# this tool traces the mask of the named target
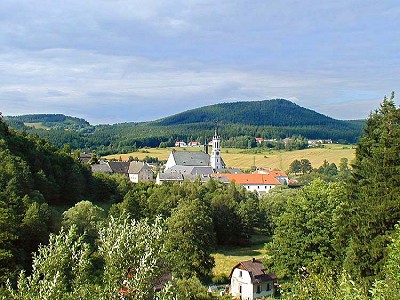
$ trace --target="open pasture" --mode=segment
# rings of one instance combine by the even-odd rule
[[[222,156],[227,166],[243,169],[249,169],[254,165],[259,168],[266,168],[279,169],[284,171],[288,169],[291,162],[294,160],[308,159],[311,163],[313,167],[320,167],[325,159],[331,163],[339,164],[341,158],[346,158],[350,161],[354,159],[355,155],[355,147],[350,145],[332,144],[327,144],[322,148],[312,148],[301,150],[290,151],[276,150],[270,150],[258,148],[248,149],[226,148],[222,148]],[[120,159],[127,160],[130,156],[142,159],[147,156],[156,157],[160,160],[167,160],[170,153],[173,149],[177,151],[201,151],[203,147],[192,147],[182,148],[176,147],[174,148],[152,148],[141,149],[136,152],[125,154],[118,154],[105,156],[106,159]]]

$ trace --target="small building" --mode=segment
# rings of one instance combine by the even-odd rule
[[[153,176],[154,174],[153,170],[151,169],[147,163],[138,161],[132,161],[129,166],[128,173],[128,174],[130,181],[135,183],[142,182],[153,182],[154,180]]]
[[[288,185],[289,179],[287,174],[280,170],[272,170],[270,169],[268,170],[259,169],[255,171],[254,170],[253,174],[269,174],[273,176],[275,178],[283,185]]]
[[[270,191],[274,187],[282,185],[275,177],[270,174],[228,174],[224,173],[222,174],[214,174],[211,176],[218,177],[226,177],[229,181],[234,182],[241,185],[249,191],[256,191],[260,196]]]
[[[186,147],[187,146],[186,142],[182,141],[176,141],[175,143],[175,147]]]
[[[241,262],[234,267],[231,272],[230,277],[231,284],[230,288],[230,292],[233,297],[245,300],[261,299],[261,298],[275,295],[275,286],[277,282],[277,277],[272,273],[267,273],[265,268],[261,260],[254,258],[250,260]]]
[[[265,141],[264,138],[260,137],[256,137],[258,138],[255,138],[257,144],[261,144]]]

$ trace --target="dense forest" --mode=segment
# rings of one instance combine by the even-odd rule
[[[225,184],[211,180],[203,185],[200,181],[157,186],[152,184],[134,184],[122,176],[90,173],[68,146],[58,149],[39,137],[12,130],[0,119],[0,229],[0,273],[1,279],[0,296],[9,299],[182,299],[218,299],[224,296],[209,295],[203,285],[211,281],[214,262],[211,252],[216,245],[246,245],[256,229],[271,240],[266,245],[265,265],[268,271],[276,273],[281,284],[280,299],[399,299],[400,295],[400,185],[398,171],[400,167],[400,109],[395,106],[393,93],[390,99],[384,99],[380,108],[371,114],[356,150],[356,158],[350,167],[344,159],[338,168],[327,162],[314,170],[306,161],[295,162],[291,167],[305,177],[303,187],[299,189],[278,188],[261,197],[233,184]],[[158,276],[166,272],[173,274],[173,280],[160,291],[153,289]]]
[[[28,132],[33,132],[46,139],[59,148],[66,144],[75,149],[83,151],[96,151],[101,155],[132,152],[138,148],[147,147],[161,147],[174,146],[175,141],[180,140],[187,142],[196,141],[203,143],[211,138],[217,121],[225,148],[226,147],[237,147],[244,148],[256,146],[254,137],[262,137],[268,139],[281,139],[294,136],[300,136],[310,139],[331,139],[338,142],[347,143],[355,143],[361,134],[364,121],[341,121],[333,119],[308,109],[303,108],[287,100],[278,99],[248,102],[226,103],[208,106],[188,111],[152,122],[132,123],[123,123],[111,125],[103,125],[91,126],[83,120],[59,115],[34,115],[11,117],[7,117],[7,122],[11,127]],[[34,128],[30,125],[40,122],[42,126]]]

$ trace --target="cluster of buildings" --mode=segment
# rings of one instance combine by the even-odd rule
[[[129,162],[117,161],[101,161],[97,164],[91,164],[92,172],[115,173],[125,174],[133,183],[144,182],[156,182],[156,184],[162,184],[166,182],[178,182],[199,180],[203,182],[213,179],[226,183],[234,182],[243,186],[250,191],[255,191],[261,195],[267,192],[276,186],[287,185],[289,180],[287,175],[283,171],[269,170],[258,170],[250,174],[244,174],[241,170],[233,168],[227,168],[225,163],[221,155],[221,139],[216,128],[213,138],[211,142],[211,151],[208,145],[205,145],[203,151],[178,151],[172,150],[166,163],[163,170],[158,173],[155,178],[153,170],[147,163],[134,161]]]

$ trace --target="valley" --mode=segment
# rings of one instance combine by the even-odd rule
[[[351,145],[337,144],[326,144],[321,148],[310,148],[302,150],[285,151],[281,150],[268,150],[260,148],[247,149],[229,148],[223,148],[221,154],[228,167],[244,169],[249,169],[254,165],[259,168],[266,168],[279,169],[284,171],[288,169],[291,162],[295,160],[308,159],[311,163],[313,167],[320,167],[325,159],[330,163],[339,164],[341,158],[347,158],[350,163],[355,158],[355,147]],[[167,160],[172,149],[179,151],[201,151],[202,147],[192,147],[182,148],[177,147],[173,148],[149,148],[141,149],[135,152],[120,154],[109,155],[102,157],[105,159],[127,160],[131,157],[136,157],[142,161],[146,156],[151,157],[156,157],[161,161]]]

